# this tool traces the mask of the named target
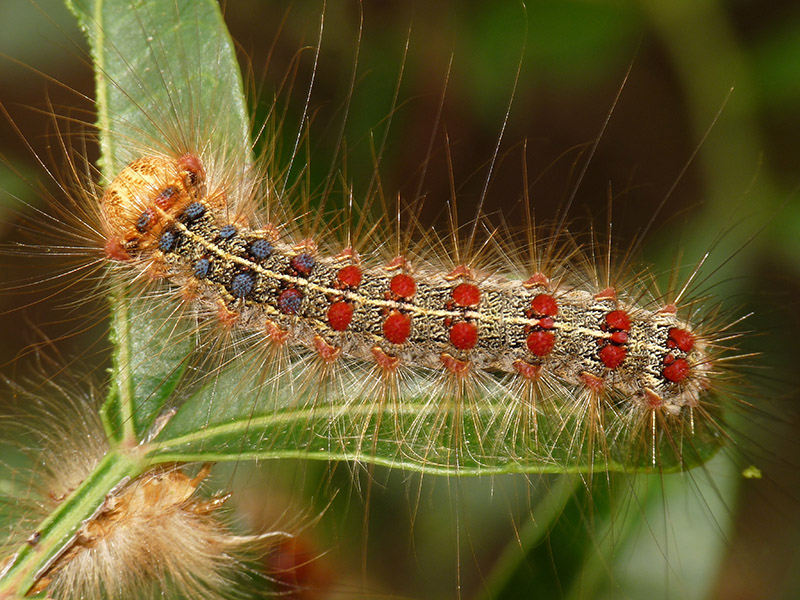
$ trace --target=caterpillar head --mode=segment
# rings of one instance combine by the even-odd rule
[[[106,239],[105,247],[106,255],[113,260],[123,261],[130,260],[132,252],[149,247],[156,243],[165,224],[170,222],[192,202],[206,198],[206,174],[200,158],[196,154],[187,153],[177,158],[158,156],[146,156],[129,163],[112,181],[101,198],[100,205]],[[225,208],[224,194],[216,194],[213,200],[205,200],[217,208]]]

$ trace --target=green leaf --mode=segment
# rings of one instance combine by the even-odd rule
[[[484,378],[480,397],[453,397],[439,386],[434,394],[420,374],[417,391],[407,390],[397,403],[355,393],[366,375],[363,365],[346,364],[332,381],[304,380],[308,357],[285,362],[275,373],[248,354],[226,366],[226,371],[188,397],[145,452],[156,462],[261,458],[304,458],[361,461],[421,472],[460,475],[515,473],[552,473],[604,471],[658,471],[681,470],[706,461],[718,451],[721,441],[715,429],[699,421],[692,425],[676,418],[667,435],[658,435],[654,465],[652,447],[647,444],[649,431],[636,430],[631,422],[608,419],[606,437],[593,436],[583,414],[565,418],[566,407],[537,414],[537,427],[531,426],[532,408],[510,397],[506,380]]]
[[[213,148],[223,148],[249,157],[249,122],[240,72],[231,40],[216,0],[66,0],[90,41],[95,69],[98,117],[102,151],[101,162],[105,176],[110,179],[130,161],[140,156],[142,151],[165,152],[200,150],[196,144],[201,141]]]
[[[148,153],[176,154],[199,149],[198,139],[215,144],[215,157],[236,156],[240,165],[249,164],[249,130],[239,70],[218,6],[214,0],[66,0],[90,40],[96,78],[98,125],[103,172],[108,180],[133,159]],[[37,528],[37,544],[24,543],[3,569],[0,597],[22,597],[51,562],[72,541],[79,527],[91,517],[113,489],[142,472],[148,466],[130,448],[145,439],[182,377],[188,357],[194,346],[188,326],[159,295],[147,294],[135,297],[122,285],[112,295],[112,341],[114,348],[111,388],[101,414],[110,441],[125,444],[124,449],[111,450],[80,485]]]
[[[232,43],[215,0],[104,0],[71,0],[67,2],[89,39],[95,68],[96,94],[102,169],[108,181],[129,162],[146,154],[163,153],[176,156],[189,150],[199,152],[205,144],[214,149],[209,160],[234,157],[238,164],[249,165],[249,123],[240,74]],[[156,296],[136,299],[123,289],[112,297],[113,385],[103,411],[104,423],[111,440],[143,440],[178,383],[194,345],[186,323],[171,316],[171,309]]]
[[[101,411],[106,432],[111,440],[119,442],[127,438],[138,440],[144,439],[164,406],[168,402],[184,374],[189,356],[195,347],[187,323],[174,317],[171,310],[150,299],[130,298],[122,292],[114,297],[112,304],[112,327],[111,338],[114,349],[112,373],[114,377],[114,384]]]

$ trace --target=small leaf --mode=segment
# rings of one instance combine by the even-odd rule
[[[103,172],[109,180],[130,161],[140,156],[143,150],[170,152],[176,149],[199,151],[198,142],[225,147],[240,154],[249,154],[249,122],[240,72],[231,41],[216,0],[68,0],[68,5],[77,17],[90,42],[94,61]]]
[[[169,307],[164,307],[150,299],[137,298],[133,299],[121,294],[113,299],[113,318],[111,338],[114,349],[113,362],[114,383],[101,412],[106,431],[111,440],[122,441],[132,431],[137,441],[146,436],[156,418],[171,396],[183,376],[188,358],[194,347],[187,322],[174,317]]]
[[[130,161],[147,154],[164,153],[174,156],[187,151],[199,151],[204,143],[216,148],[215,156],[237,155],[240,164],[249,164],[249,125],[240,74],[230,38],[215,0],[143,0],[135,2],[128,0],[68,0],[68,5],[77,17],[90,42],[95,69],[98,127],[102,153],[100,164],[108,181]],[[134,299],[124,288],[111,299],[114,354],[111,391],[103,410],[103,420],[111,440],[143,439],[178,383],[194,345],[186,322],[171,316],[172,310],[156,297]]]

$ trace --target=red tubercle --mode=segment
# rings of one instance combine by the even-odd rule
[[[400,363],[400,359],[398,357],[392,356],[386,353],[378,346],[372,346],[371,351],[373,357],[380,368],[386,373],[391,373],[396,370]]]
[[[540,272],[537,272],[528,279],[521,284],[527,288],[537,287],[541,287],[548,288],[550,284],[550,279]]]
[[[233,311],[228,308],[224,301],[220,299],[217,302],[217,317],[220,323],[227,327],[233,326],[240,318],[240,313],[237,311]]]
[[[292,246],[292,250],[299,254],[306,253],[306,254],[315,255],[318,250],[318,246],[316,242],[311,238],[305,238]]]
[[[478,328],[476,324],[468,321],[462,321],[454,324],[450,327],[449,334],[450,341],[453,346],[460,350],[467,350],[471,349],[477,344],[478,338]]]
[[[201,159],[196,154],[190,153],[186,153],[178,158],[177,163],[181,169],[190,173],[194,180],[190,182],[194,185],[205,180],[205,171]]]
[[[334,346],[330,344],[320,336],[315,336],[313,341],[315,349],[324,362],[331,363],[338,359],[342,351],[342,347]]]
[[[525,327],[526,339],[526,347],[534,356],[541,357],[547,356],[553,349],[555,342],[555,332],[551,331],[555,326],[555,322],[552,317],[558,313],[558,306],[554,297],[549,294],[538,294],[531,302],[531,306],[524,314],[529,318],[537,318],[538,322],[535,327],[529,326]]]
[[[645,388],[644,393],[646,402],[648,407],[652,409],[656,409],[662,407],[664,403],[663,398],[648,388]]]
[[[605,319],[606,324],[611,328],[625,331],[629,331],[631,326],[629,314],[623,310],[615,310],[606,314]]]
[[[359,265],[360,263],[360,258],[359,254],[355,251],[353,247],[347,245],[341,252],[334,256],[334,260],[338,262],[342,262],[346,261],[352,264]]]
[[[327,314],[328,321],[332,329],[336,331],[343,331],[348,328],[352,319],[354,310],[352,305],[350,303],[343,301],[335,302],[329,307]]]
[[[543,357],[549,354],[553,349],[555,342],[555,333],[551,331],[533,331],[527,336],[526,345],[529,351],[534,355],[539,357]]]
[[[390,282],[390,288],[393,293],[403,299],[409,299],[416,293],[416,282],[409,274],[401,273],[393,277]]]
[[[539,379],[541,372],[541,365],[532,364],[522,360],[517,360],[512,363],[514,368],[522,377],[531,381],[535,381]]]
[[[406,342],[411,330],[411,316],[397,311],[392,311],[383,323],[383,329],[384,337],[390,342],[394,344],[402,344]]]
[[[271,320],[268,319],[265,323],[265,332],[269,340],[273,343],[280,346],[284,344],[288,338],[289,332],[279,326]]]
[[[625,359],[627,354],[627,350],[624,346],[607,345],[598,351],[598,355],[602,363],[609,369],[615,369],[621,365]]]
[[[130,260],[130,256],[120,240],[112,236],[111,238],[107,239],[104,248],[105,254],[107,258],[120,262],[126,262]]]
[[[587,372],[582,372],[579,376],[580,380],[587,388],[593,392],[597,393],[601,393],[603,391],[605,382],[603,378],[597,376]]]
[[[607,287],[594,295],[594,299],[599,301],[606,300],[612,300],[616,301],[617,297],[616,290],[612,287]]]
[[[539,294],[533,298],[531,305],[531,309],[536,316],[547,316],[551,317],[557,315],[558,311],[558,306],[554,297],[549,294]]]
[[[343,285],[350,288],[356,288],[360,285],[362,278],[362,272],[360,267],[356,265],[349,265],[340,269],[337,273],[337,280]]]
[[[457,359],[449,354],[445,353],[440,354],[440,360],[447,370],[456,375],[464,376],[469,372],[470,362]]]
[[[673,303],[669,303],[657,311],[661,314],[669,314],[673,315],[677,314],[677,306]]]
[[[469,283],[461,283],[454,288],[452,292],[452,297],[455,304],[461,307],[474,307],[478,305],[480,301],[480,290],[475,284]]]
[[[457,266],[451,271],[442,277],[446,280],[451,281],[459,278],[474,279],[474,274],[471,268],[467,266],[462,264]]]
[[[667,366],[662,371],[662,375],[668,380],[674,383],[678,383],[686,379],[690,375],[691,368],[687,360],[683,358],[679,358]]]
[[[669,328],[668,335],[667,346],[670,348],[677,348],[684,352],[689,352],[694,348],[695,336],[690,332],[684,329],[678,328]]]
[[[386,268],[388,271],[399,270],[405,270],[408,266],[408,262],[404,256],[400,255],[391,260],[387,265]]]

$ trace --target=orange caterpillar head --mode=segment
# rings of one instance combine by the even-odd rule
[[[146,156],[129,163],[109,184],[100,202],[106,238],[105,249],[106,255],[113,260],[126,261],[130,259],[130,250],[145,249],[156,243],[163,228],[191,203],[206,196],[206,174],[200,158],[196,154],[187,153],[176,159],[162,156]],[[212,202],[213,208],[224,208],[224,196],[216,195]]]

